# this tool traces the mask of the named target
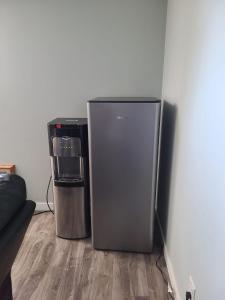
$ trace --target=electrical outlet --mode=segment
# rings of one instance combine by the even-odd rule
[[[192,276],[189,276],[189,280],[186,292],[186,300],[193,300],[195,299],[195,295],[196,289],[195,284],[194,284]]]

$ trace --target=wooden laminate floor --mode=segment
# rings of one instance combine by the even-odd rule
[[[12,273],[13,294],[15,300],[73,300],[90,300],[94,299],[101,300],[167,300],[167,286],[163,280],[160,272],[156,266],[156,260],[159,254],[159,250],[155,249],[151,255],[105,251],[97,251],[92,248],[90,239],[80,240],[69,240],[61,239],[55,236],[54,220],[50,212],[33,217],[25,237],[24,241],[13,266]],[[166,269],[164,259],[162,257],[160,264],[166,273]]]

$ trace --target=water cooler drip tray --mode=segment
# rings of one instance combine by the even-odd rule
[[[62,178],[64,179],[57,179],[59,180],[55,179],[54,181],[54,185],[57,186],[62,186],[66,187],[73,186],[77,187],[80,186],[84,186],[85,184],[84,185],[84,180],[79,178],[68,179]]]

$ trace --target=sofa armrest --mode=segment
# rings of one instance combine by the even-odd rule
[[[10,223],[8,223],[0,233],[0,286],[7,275],[10,271],[13,263],[15,259],[24,237],[26,231],[29,224],[36,205],[33,201],[29,200],[24,202],[24,206],[18,210],[18,211],[13,217]]]
[[[5,226],[9,223],[17,212],[18,211],[25,205],[26,197],[27,197],[26,192],[26,186],[25,182],[23,178],[17,175],[9,175],[9,180],[1,182],[0,180],[0,236],[1,234],[1,230],[3,230]]]

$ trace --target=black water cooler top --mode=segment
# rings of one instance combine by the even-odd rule
[[[76,137],[80,138],[81,142],[81,156],[88,156],[88,149],[87,132],[88,128],[87,127],[87,118],[56,118],[48,123],[48,127],[49,145],[50,155],[53,156],[53,147],[52,138],[55,137]]]

